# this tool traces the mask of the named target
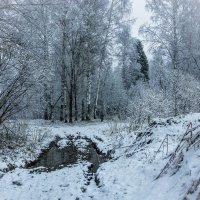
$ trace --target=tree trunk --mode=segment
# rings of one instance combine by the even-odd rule
[[[49,46],[48,29],[48,10],[43,5],[43,12],[44,22],[43,26],[44,28],[43,33],[44,41],[43,39],[44,45],[44,74],[45,78],[44,89],[45,90],[44,93],[45,105],[44,114],[44,118],[45,120],[49,120],[50,114],[51,97],[50,92],[50,77],[46,77],[46,76],[51,70],[51,68],[49,56]]]
[[[101,49],[100,61],[98,71],[98,81],[96,95],[94,109],[94,119],[98,118],[97,117],[96,115],[97,111],[99,96],[101,80],[101,74],[103,65],[103,61],[105,60],[106,47],[107,47],[109,32],[112,20],[112,16],[114,3],[114,0],[112,0],[110,10],[109,17],[109,21],[108,26],[107,28],[105,37],[102,50]]]
[[[100,118],[102,123],[104,121],[105,111],[105,109],[103,101],[102,102],[101,109],[101,113]]]
[[[68,122],[68,118],[67,111],[68,110],[67,107],[67,102],[65,102],[64,111],[64,122],[67,123]],[[67,94],[67,93],[66,92],[66,94]]]
[[[97,104],[95,102],[94,109],[94,119],[97,119]]]
[[[62,76],[61,80],[62,78],[61,83],[61,97],[60,112],[60,121],[63,121],[64,119],[64,112],[65,98],[65,84],[64,80],[63,75],[60,76]]]
[[[63,22],[63,30],[62,47],[62,56],[61,73],[61,97],[60,114],[60,121],[64,121],[65,119],[65,102],[66,84],[67,84],[66,79],[66,66],[65,61],[66,45],[66,31],[65,33],[66,25],[64,19]]]
[[[74,68],[74,103],[75,117],[75,121],[78,121],[78,109],[77,98],[78,100],[77,95],[77,89],[78,91],[77,83],[78,79],[77,75],[78,77],[77,73],[77,69],[79,66],[80,54],[79,51],[76,57],[76,60]]]
[[[47,87],[47,86],[45,83],[44,87],[44,91],[45,89],[44,94],[44,102],[45,100],[44,105],[45,103],[44,107],[45,105],[44,110],[44,120],[48,120],[48,115],[49,117],[48,110],[48,97],[47,90],[48,92]]]
[[[78,112],[77,99],[77,89],[76,84],[75,82],[75,86],[74,89],[75,87],[74,92],[74,105],[75,107],[74,106],[75,110],[75,121],[78,121]]]
[[[87,109],[86,120],[89,120],[87,121],[91,120],[91,71],[90,66],[87,72],[87,96],[86,94],[87,98],[86,96],[87,100]]]
[[[71,67],[71,74],[70,85],[69,100],[69,122],[72,123],[73,123],[73,97],[74,91],[73,93],[74,87],[74,83],[73,85],[74,77],[74,67],[72,62]]]
[[[53,99],[54,96],[53,85],[51,89],[51,94],[50,99],[51,99],[49,107],[50,106],[49,121],[50,119],[53,123],[54,119],[54,97]]]
[[[85,106],[84,99],[82,99],[82,121],[85,121]]]

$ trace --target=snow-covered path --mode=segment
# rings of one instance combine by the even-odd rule
[[[165,148],[163,152],[155,154],[166,135],[170,135],[168,150],[168,155],[173,152],[190,122],[195,126],[199,125],[200,114],[192,114],[182,118],[175,118],[170,121],[167,119],[156,119],[158,125],[153,127],[149,136],[136,142],[136,137],[134,133],[129,134],[125,132],[120,132],[120,134],[110,135],[109,128],[106,123],[102,124],[95,123],[93,124],[69,126],[60,125],[51,127],[51,131],[53,135],[58,135],[61,137],[72,134],[78,134],[89,137],[96,143],[100,150],[105,152],[111,149],[116,149],[111,160],[102,164],[96,173],[100,183],[98,187],[93,178],[88,186],[85,174],[88,168],[88,163],[84,162],[55,171],[37,173],[32,171],[32,169],[24,169],[18,168],[5,174],[0,180],[0,199],[5,200],[25,200],[29,199],[36,200],[52,200],[56,199],[65,200],[85,200],[89,199],[100,200],[165,200],[171,199],[176,200],[183,199],[186,195],[188,199],[199,200],[200,189],[200,185],[196,184],[195,192],[190,194],[189,190],[200,178],[200,149],[192,149],[184,153],[184,158],[177,173],[172,175],[170,171],[157,180],[154,180],[168,160]],[[134,142],[136,144],[131,146]]]

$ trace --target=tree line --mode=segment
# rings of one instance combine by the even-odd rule
[[[137,124],[156,116],[165,116],[182,114],[199,110],[199,69],[200,55],[198,42],[200,33],[199,8],[200,3],[196,0],[147,0],[146,5],[152,14],[152,23],[142,26],[140,31],[150,46],[152,58],[148,61],[143,48],[143,42],[133,37],[131,33],[134,21],[130,16],[134,9],[129,0],[57,0],[52,2],[45,0],[24,0],[16,3],[10,0],[0,3],[0,123],[10,118],[26,118],[33,119],[58,120],[71,123],[75,121],[110,118],[117,117],[121,119],[128,117],[135,119]]]

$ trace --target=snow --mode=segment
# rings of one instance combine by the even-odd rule
[[[6,160],[15,163],[18,167],[14,170],[7,173],[3,172],[7,164],[0,156],[0,189],[0,199],[5,200],[15,200],[13,199],[25,200],[29,199],[36,200],[40,199],[45,200],[57,199],[64,200],[83,200],[91,199],[98,200],[143,200],[166,200],[170,199],[177,200],[182,199],[185,197],[192,200],[198,200],[200,191],[200,186],[199,184],[193,193],[188,193],[189,189],[200,179],[200,148],[192,148],[188,151],[184,151],[184,158],[180,165],[179,169],[174,175],[172,170],[170,170],[159,178],[155,180],[158,175],[169,159],[169,156],[175,149],[186,130],[189,123],[194,127],[200,125],[200,114],[196,113],[169,119],[155,119],[158,125],[151,127],[144,125],[141,129],[136,132],[128,133],[122,130],[118,133],[110,134],[110,128],[107,123],[78,123],[74,125],[54,124],[45,124],[39,121],[30,121],[30,131],[39,128],[49,129],[49,136],[39,145],[38,152],[33,155],[37,156],[39,152],[39,148],[43,148],[57,136],[64,138],[69,135],[77,135],[86,136],[96,143],[100,150],[106,152],[113,149],[113,158],[109,161],[102,164],[97,172],[97,176],[100,181],[98,188],[93,178],[88,186],[87,181],[85,176],[89,163],[84,162],[51,172],[33,172],[33,169],[26,169],[20,168],[24,161],[20,158],[23,154],[18,155],[15,159],[8,159]],[[156,153],[167,134],[169,137],[168,155],[166,147],[162,152]],[[152,133],[141,139],[136,137],[138,133],[148,131]],[[60,148],[66,145],[67,140],[63,139],[59,144]],[[24,159],[28,159],[27,155]]]

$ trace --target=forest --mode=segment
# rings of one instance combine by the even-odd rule
[[[166,200],[170,199],[179,200],[200,200],[200,172],[199,168],[200,144],[200,0],[0,0],[0,199],[5,200],[56,200],[142,200]],[[150,20],[139,27],[139,36],[135,27],[137,21],[135,4],[140,1],[145,3],[145,9],[150,15]]]
[[[13,1],[5,0],[0,3],[0,71],[0,89],[0,121],[3,122],[8,119],[17,118],[55,120],[71,123],[78,120],[109,119],[116,117],[120,119],[133,118],[139,123],[149,120],[153,117],[175,116],[199,110],[199,94],[200,46],[199,42],[200,33],[199,8],[200,4],[199,0],[181,0],[147,1],[146,7],[152,14],[151,23],[143,25],[139,30],[145,41],[134,38],[131,33],[134,26],[134,19],[130,13],[134,11],[129,0],[59,0],[55,1],[35,0]],[[145,52],[143,47],[148,42],[150,52]],[[151,54],[148,60],[146,54]]]

